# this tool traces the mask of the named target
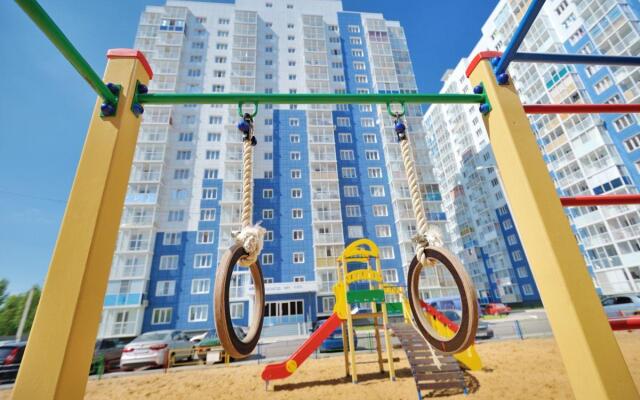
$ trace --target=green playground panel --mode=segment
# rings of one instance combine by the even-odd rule
[[[395,302],[391,303],[387,303],[387,310],[388,314],[402,314],[403,312],[403,303],[401,302]]]
[[[347,294],[347,302],[350,304],[358,303],[375,302],[385,302],[385,297],[384,290],[380,289],[374,289],[372,290],[350,290]]]

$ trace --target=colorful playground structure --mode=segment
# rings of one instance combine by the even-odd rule
[[[519,52],[519,47],[546,0],[532,0],[505,52],[483,51],[468,65],[467,76],[475,87],[474,94],[429,94],[407,93],[340,94],[326,93],[301,94],[233,93],[147,93],[147,84],[154,75],[143,54],[137,50],[115,49],[107,53],[108,63],[103,78],[99,77],[60,29],[35,0],[15,0],[18,4],[89,84],[98,95],[37,312],[23,361],[13,393],[14,399],[78,399],[83,398],[124,199],[144,104],[238,104],[241,111],[243,103],[298,104],[386,104],[389,110],[391,104],[478,104],[493,149],[504,188],[576,398],[629,399],[640,398],[594,289],[586,266],[563,210],[563,206],[601,206],[613,204],[640,204],[640,194],[559,198],[527,118],[528,113],[575,113],[640,112],[640,104],[595,104],[523,105],[507,72],[510,62],[549,63],[574,63],[640,67],[640,57],[578,54],[539,54]],[[420,270],[438,260],[451,271],[463,299],[470,306],[463,310],[464,325],[450,338],[441,336],[431,324],[432,317],[424,317],[414,282],[410,284],[408,297],[412,318],[420,332],[418,341],[410,329],[396,329],[411,362],[430,359],[423,337],[444,353],[457,353],[469,344],[474,322],[473,295],[458,262],[444,251],[431,247],[437,241],[428,240],[426,231],[415,241],[420,251],[412,264],[409,281],[418,277]],[[272,367],[273,377],[294,373],[321,337],[353,317],[345,305],[316,334],[314,341],[281,366]],[[243,232],[237,237],[242,246],[230,252],[229,264],[239,261],[250,265],[255,282],[261,269],[252,259],[259,251],[259,228],[255,233]],[[373,270],[363,273],[376,289],[349,295],[349,271],[344,267],[343,286],[345,303],[378,302],[384,289]],[[245,356],[259,336],[261,321],[255,320],[246,341],[238,342],[231,335],[224,346],[236,349],[238,355]],[[246,143],[244,156],[250,158],[252,142],[251,126],[240,124]],[[403,144],[407,136],[399,115],[394,113],[398,138]],[[225,314],[229,302],[223,290],[215,311]],[[387,351],[391,352],[385,312],[381,310]],[[351,377],[356,380],[355,357],[353,353],[349,361]],[[417,372],[437,369],[432,366],[412,364]],[[636,320],[625,320],[623,327],[637,326]],[[390,374],[393,379],[392,357],[388,357]],[[227,318],[221,318],[220,324],[228,324]],[[433,363],[443,365],[437,356]],[[413,210],[419,220],[419,208]]]
[[[360,239],[351,243],[338,258],[338,282],[334,285],[333,290],[336,300],[333,312],[289,358],[281,362],[267,365],[261,375],[268,387],[269,382],[286,378],[292,375],[322,344],[335,330],[341,327],[345,365],[345,375],[350,376],[353,383],[358,383],[356,356],[355,333],[353,323],[354,319],[365,319],[372,320],[375,339],[379,372],[384,372],[383,352],[380,334],[380,329],[384,336],[384,344],[390,380],[395,380],[395,372],[393,352],[391,341],[392,332],[403,335],[413,335],[416,342],[429,350],[429,354],[423,354],[422,359],[434,360],[444,355],[423,339],[413,327],[409,302],[402,287],[383,283],[382,272],[378,247],[370,239]],[[422,302],[422,311],[426,314],[429,325],[443,337],[448,338],[453,337],[460,328],[438,311]],[[472,371],[482,369],[482,363],[473,345],[453,356],[464,366]],[[461,387],[464,383],[464,379],[451,379],[447,375],[447,379],[436,382],[442,387]],[[433,371],[443,371],[439,362],[433,361],[436,367],[428,376],[431,381],[428,388],[432,388],[437,376]],[[424,372],[412,365],[412,371],[419,389],[421,379],[425,377]],[[403,322],[389,325],[389,311],[402,316]],[[363,282],[367,282],[368,288],[351,288],[352,283],[361,286]],[[358,307],[368,306],[371,312],[359,313]],[[454,364],[454,371],[461,371]],[[379,324],[378,319],[382,319],[382,328]],[[450,365],[446,372],[451,372]],[[398,301],[386,302],[390,299]]]

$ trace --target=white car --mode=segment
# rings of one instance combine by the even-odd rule
[[[124,370],[129,370],[144,366],[173,366],[176,361],[192,360],[195,353],[195,346],[182,331],[176,330],[159,330],[145,333],[139,336],[131,342],[123,349],[120,361],[120,367]]]
[[[608,318],[612,318],[625,317],[635,315],[640,315],[640,295],[632,294],[624,295],[607,296],[602,299],[602,304]]]

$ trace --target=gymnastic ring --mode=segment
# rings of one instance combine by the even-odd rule
[[[427,247],[424,252],[426,258],[436,260],[443,264],[452,276],[460,293],[462,312],[461,320],[458,331],[451,337],[445,337],[439,334],[429,321],[422,308],[419,287],[420,274],[424,266],[415,255],[410,265],[408,273],[408,289],[410,306],[414,321],[418,329],[427,342],[445,354],[455,354],[465,350],[474,343],[478,322],[478,308],[477,293],[471,279],[462,264],[455,256],[445,249],[436,247]]]
[[[222,346],[227,354],[236,359],[244,358],[250,355],[259,341],[263,324],[265,301],[265,292],[262,272],[258,260],[249,266],[255,289],[255,299],[248,334],[241,340],[235,333],[231,319],[229,299],[230,284],[234,268],[240,258],[248,254],[240,244],[232,245],[223,255],[216,271],[214,294],[214,318],[218,337]]]

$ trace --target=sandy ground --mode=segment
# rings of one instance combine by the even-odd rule
[[[259,376],[264,365],[244,365],[218,366],[199,370],[181,371],[177,369],[164,373],[91,380],[87,385],[86,399],[190,399],[269,399],[273,400],[286,399],[413,399],[417,398],[415,386],[403,351],[397,349],[393,354],[400,359],[396,364],[398,380],[390,383],[387,375],[378,373],[374,354],[362,354],[358,356],[358,371],[360,383],[354,385],[344,377],[344,364],[341,356],[318,360],[308,360],[297,373],[287,380],[272,385],[267,392]],[[447,399],[561,399],[573,398],[567,377],[560,359],[557,347],[553,339],[530,339],[523,341],[498,341],[476,345],[485,365],[484,371],[472,372],[466,375],[470,396],[457,395],[447,396]],[[640,389],[640,331],[615,333],[636,384]],[[8,398],[9,391],[0,391],[0,399]]]

